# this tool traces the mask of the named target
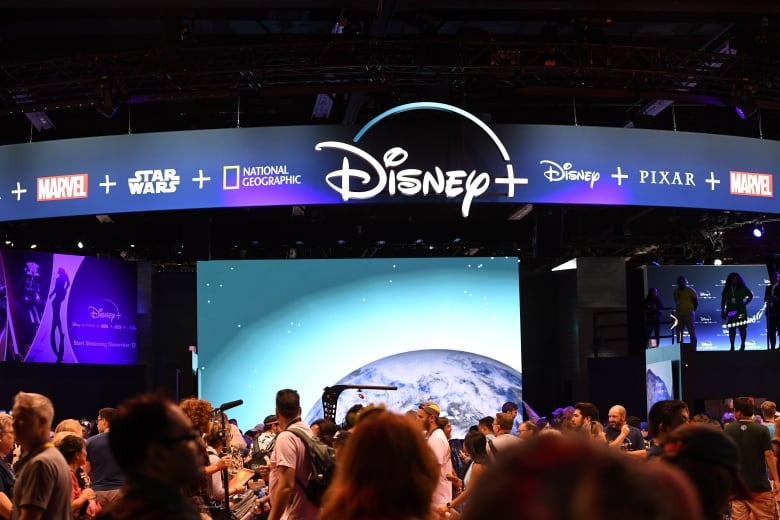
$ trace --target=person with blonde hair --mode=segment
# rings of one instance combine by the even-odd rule
[[[11,498],[15,479],[13,472],[4,459],[13,450],[15,437],[14,436],[12,417],[4,413],[0,413],[0,518],[9,519],[12,506]]]
[[[54,446],[49,437],[54,413],[53,405],[47,397],[40,394],[20,392],[15,397],[13,408],[13,426],[16,439],[23,449],[24,455],[20,462],[20,466],[13,492],[13,510],[10,518],[16,519],[33,518],[47,520],[63,520],[74,519],[71,507],[71,487],[70,468],[63,455]]]
[[[334,479],[326,494],[319,520],[361,520],[371,518],[399,520],[433,520],[432,499],[439,477],[439,464],[415,422],[407,417],[389,412],[381,408],[370,408],[361,414],[356,426],[339,457],[339,461]]]

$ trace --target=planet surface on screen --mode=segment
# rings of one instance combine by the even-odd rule
[[[463,438],[470,427],[486,416],[493,416],[500,411],[503,403],[510,401],[520,404],[522,397],[522,374],[508,365],[487,357],[472,353],[454,350],[432,349],[405,352],[375,360],[351,372],[338,380],[335,385],[365,385],[398,386],[398,391],[358,389],[344,390],[339,399],[336,414],[337,423],[341,423],[347,410],[355,404],[384,404],[388,409],[400,413],[417,409],[424,401],[434,401],[441,409],[441,416],[449,418],[453,427],[452,438]],[[308,423],[323,416],[322,403],[318,401],[310,406],[306,419]]]

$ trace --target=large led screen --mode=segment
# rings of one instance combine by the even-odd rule
[[[482,416],[495,414],[506,401],[520,402],[522,395],[518,264],[515,258],[466,258],[243,261],[200,262],[197,267],[198,299],[198,346],[202,396],[216,405],[242,398],[245,404],[229,411],[244,430],[274,411],[275,392],[281,388],[293,388],[300,392],[304,418],[309,422],[322,416],[321,399],[324,387],[340,384],[398,386],[398,391],[346,390],[338,401],[337,423],[353,403],[381,403],[396,411],[416,410],[421,401],[434,400],[453,423],[453,435],[461,435]]]
[[[689,286],[696,291],[698,298],[695,326],[697,338],[697,350],[704,351],[730,350],[727,324],[721,317],[721,299],[728,273],[737,272],[742,276],[747,286],[754,294],[754,299],[747,306],[747,327],[746,350],[761,350],[767,348],[764,294],[769,282],[766,265],[701,266],[650,266],[646,268],[646,287],[655,287],[659,289],[659,295],[666,309],[663,315],[663,320],[668,320],[674,306],[673,292],[677,285],[677,278],[681,275],[687,278]],[[740,337],[737,331],[735,345],[739,349]],[[667,328],[662,334],[670,332]],[[684,341],[688,341],[687,332]],[[667,340],[662,339],[661,346]]]
[[[60,363],[113,364],[137,364],[137,336],[136,319],[137,281],[135,265],[118,260],[30,251],[2,250],[0,256],[0,361]]]

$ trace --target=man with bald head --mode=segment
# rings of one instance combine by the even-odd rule
[[[618,449],[628,452],[633,456],[640,457],[645,457],[645,449],[644,440],[640,430],[626,423],[626,411],[624,407],[620,405],[616,405],[611,407],[608,413],[608,426],[605,430],[606,438],[609,446]]]

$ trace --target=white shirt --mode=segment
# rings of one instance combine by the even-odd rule
[[[434,507],[440,505],[445,505],[452,500],[452,484],[446,477],[453,473],[453,469],[450,454],[450,447],[443,430],[437,428],[427,438],[428,444],[433,451],[440,468],[439,480],[434,491],[432,503]]]

